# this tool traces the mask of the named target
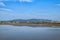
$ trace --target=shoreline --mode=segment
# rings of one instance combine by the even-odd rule
[[[60,26],[60,22],[2,22],[1,20],[0,25],[13,25],[24,26]]]
[[[60,28],[60,23],[59,25],[51,24],[0,24],[1,25],[9,25],[20,26],[51,26],[49,27],[55,26],[59,26]]]

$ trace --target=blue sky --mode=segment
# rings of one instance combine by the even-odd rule
[[[0,20],[6,20],[19,19],[33,19],[31,18],[38,19],[45,19],[56,20],[60,20],[60,0],[0,0]]]

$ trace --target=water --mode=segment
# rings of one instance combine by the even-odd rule
[[[24,26],[18,26],[6,25],[0,25],[0,40],[60,40],[60,28],[48,27],[36,27]]]

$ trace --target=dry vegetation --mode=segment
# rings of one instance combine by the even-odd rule
[[[0,24],[1,25],[38,25],[42,24],[43,25],[55,26],[60,26],[60,22],[5,22],[1,21]]]

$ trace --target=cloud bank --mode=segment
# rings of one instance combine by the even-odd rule
[[[6,5],[2,2],[0,2],[0,6],[4,6]]]

